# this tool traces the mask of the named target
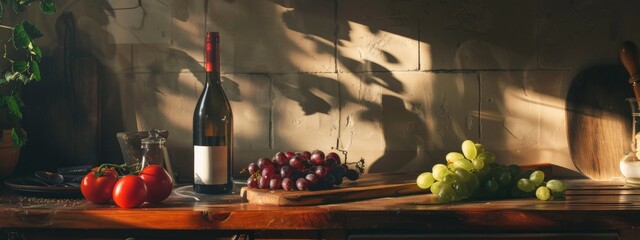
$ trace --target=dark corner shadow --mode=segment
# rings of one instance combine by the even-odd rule
[[[120,163],[124,162],[115,134],[124,130],[124,117],[130,113],[123,113],[121,106],[122,106],[120,89],[121,89],[116,70],[111,67],[111,64],[101,61],[99,54],[104,54],[103,59],[113,59],[115,56],[115,46],[112,44],[105,44],[114,40],[113,35],[106,30],[94,30],[103,37],[103,40],[112,39],[99,43],[95,43],[91,36],[85,32],[79,32],[78,41],[83,43],[85,54],[94,58],[98,59],[99,92],[100,102],[99,106],[100,112],[100,135],[99,142],[101,146],[99,151],[100,157],[100,163],[108,162],[113,163]],[[112,8],[107,0],[100,0],[94,2],[95,5],[104,6],[103,8],[92,7],[86,8],[87,14],[91,16],[93,20],[101,26],[105,26],[109,24],[109,19],[107,14],[116,14],[113,12],[109,12]],[[95,44],[101,47],[100,53],[95,53],[90,50]]]
[[[397,171],[404,167],[416,157],[420,142],[424,142],[426,131],[423,120],[416,114],[406,109],[403,100],[397,97],[389,95],[382,95],[382,103],[379,109],[370,109],[362,114],[361,118],[371,121],[379,121],[383,131],[386,148],[382,156],[370,165],[369,170],[370,173],[381,172],[392,172]]]
[[[100,48],[108,48],[99,51],[107,54],[103,58],[112,59],[114,50],[106,44],[95,44],[100,47],[92,47],[91,38],[87,33],[77,30],[76,22],[77,16],[68,11],[62,10],[55,23],[55,36],[46,37],[57,39],[51,55],[42,56],[41,71],[42,80],[24,87],[24,100],[26,104],[24,126],[29,135],[29,142],[23,149],[19,169],[28,172],[39,169],[54,169],[58,167],[80,165],[94,165],[106,162],[116,162],[121,158],[115,136],[116,129],[122,129],[122,122],[113,120],[122,120],[122,113],[120,109],[120,95],[117,81],[111,81],[115,73],[106,67],[93,50]],[[93,12],[87,8],[88,14],[94,15],[92,19],[99,24],[107,24],[108,20],[104,12],[97,9]],[[96,31],[107,39],[113,37],[108,33]],[[110,120],[103,120],[106,115]]]

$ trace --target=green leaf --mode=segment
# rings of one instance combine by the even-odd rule
[[[52,15],[53,14],[56,12],[56,4],[52,1],[54,0],[42,0],[40,3],[40,7],[42,12],[46,14]]]
[[[18,119],[22,119],[22,113],[20,109],[19,100],[15,98],[17,97],[14,95],[4,96],[5,103],[7,106],[9,113],[18,118]]]
[[[18,80],[26,84],[26,82],[27,84],[30,78],[28,77],[24,74],[19,74],[18,76]]]
[[[20,148],[25,145],[26,145],[27,139],[27,137],[23,130],[17,128],[13,128],[12,131],[11,135],[13,143],[14,150],[16,150]]]
[[[24,20],[22,23],[24,29],[30,38],[31,40],[39,38],[43,36],[45,36],[44,35],[36,25],[27,20]]]
[[[19,50],[22,49],[28,48],[30,47],[32,48],[36,45],[32,45],[32,40],[43,36],[43,33],[32,23],[27,20],[24,20],[15,26],[12,33],[13,40],[15,48]]]
[[[38,62],[34,61],[31,61],[30,66],[30,73],[31,71],[30,81],[33,80],[37,81],[41,80],[41,74],[39,69],[39,65]]]
[[[21,73],[26,71],[28,69],[28,65],[26,61],[14,61],[12,64],[12,71]]]
[[[6,81],[10,82],[13,81],[20,81],[24,83],[27,83],[30,79],[29,77],[24,74],[20,73],[22,72],[8,71],[10,72],[5,73],[4,78],[5,76]]]
[[[9,82],[13,81],[18,80],[18,79],[21,74],[19,72],[9,71],[7,73],[6,71],[4,78],[5,76],[6,81]]]
[[[24,102],[20,96],[21,95],[16,92],[15,91],[12,95],[14,99],[20,108],[21,110],[24,106],[25,108],[25,104]]]
[[[36,61],[40,61],[42,54],[41,49],[37,46],[33,46],[33,44],[32,43],[29,47],[29,53],[34,56],[35,56],[36,60]]]
[[[25,6],[20,4],[18,1],[12,1],[10,2],[15,13],[21,13],[25,11]]]
[[[12,32],[12,35],[14,46],[18,50],[27,48],[31,42],[31,39],[25,30],[24,23],[24,21],[15,26]]]

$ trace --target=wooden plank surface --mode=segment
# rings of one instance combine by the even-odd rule
[[[175,191],[167,200],[157,204],[146,204],[136,209],[122,209],[112,204],[92,204],[82,199],[48,199],[28,197],[8,193],[0,194],[0,229],[28,228],[33,229],[104,229],[203,230],[245,230],[249,231],[300,230],[397,231],[447,232],[451,233],[468,232],[549,232],[614,231],[634,228],[640,225],[640,195],[634,195],[639,190],[625,186],[619,182],[604,182],[567,180],[567,200],[542,201],[535,199],[511,199],[484,201],[470,200],[446,204],[427,204],[430,193],[418,194],[396,197],[389,197],[342,203],[302,206],[278,206],[254,204],[243,201],[239,194],[227,195],[207,195],[183,196],[191,186],[183,186],[176,190],[185,190],[179,194]],[[580,191],[592,191],[593,189],[606,191],[580,195]]]
[[[415,182],[418,173],[388,173],[384,174],[366,174],[361,178],[352,182],[347,181],[334,189],[311,191],[305,191],[293,190],[294,191],[278,190],[254,189],[246,187],[241,189],[241,196],[250,203],[262,205],[291,206],[317,205],[322,204],[337,203],[384,197],[393,197],[413,194],[426,193],[429,191],[418,188]]]

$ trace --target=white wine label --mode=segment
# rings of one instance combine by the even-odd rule
[[[228,159],[227,146],[194,146],[194,184],[214,185],[221,184],[226,184],[228,180],[227,171]]]

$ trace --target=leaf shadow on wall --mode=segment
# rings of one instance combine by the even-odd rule
[[[361,119],[366,121],[377,122],[382,126],[384,139],[386,144],[386,149],[383,155],[369,166],[369,172],[378,172],[397,171],[402,169],[408,161],[412,160],[418,156],[417,151],[421,149],[420,144],[424,142],[425,125],[422,119],[414,113],[406,109],[404,105],[404,101],[398,97],[389,95],[382,95],[382,100],[380,105],[374,104],[370,105],[368,109],[360,114]]]
[[[369,172],[383,172],[400,170],[418,157],[418,152],[423,149],[426,133],[424,120],[417,114],[406,109],[404,99],[389,94],[403,95],[406,91],[402,82],[393,75],[390,70],[383,65],[367,59],[355,59],[348,56],[341,47],[346,47],[343,42],[353,41],[348,33],[353,29],[341,29],[337,31],[326,31],[326,25],[349,27],[348,20],[318,16],[317,9],[329,4],[309,1],[298,1],[294,3],[273,0],[273,2],[290,9],[282,14],[282,20],[290,30],[308,35],[307,39],[315,44],[317,54],[327,54],[336,55],[336,63],[338,68],[338,79],[318,78],[317,80],[337,82],[340,89],[335,97],[340,99],[339,106],[330,106],[341,109],[347,103],[360,105],[362,109],[359,113],[360,121],[379,124],[384,138],[385,148],[382,156],[377,159],[368,159],[367,164],[374,163],[367,167]],[[353,73],[357,75],[362,88],[380,88],[385,89],[390,93],[382,95],[381,102],[374,102],[363,99],[363,96],[356,96],[342,89],[348,89],[340,79],[340,72]],[[310,101],[310,99],[320,99],[309,91],[307,87],[302,85],[302,89],[296,89],[296,93],[283,92],[283,94],[299,102],[303,109],[316,108],[321,101]],[[399,63],[398,57],[384,49],[376,48],[383,56],[386,63]],[[371,34],[376,34],[382,30],[370,25],[369,30]],[[305,111],[305,115],[314,113]],[[300,98],[298,93],[304,93]],[[368,149],[373,152],[378,149]],[[324,113],[323,110],[316,113]],[[341,147],[339,142],[337,147]]]
[[[273,86],[282,94],[288,98],[298,103],[305,115],[310,115],[318,113],[324,114],[328,114],[332,107],[328,101],[313,93],[312,89],[316,89],[325,94],[334,95],[333,97],[337,98],[336,93],[327,90],[324,86],[334,83],[335,80],[328,78],[315,75],[310,75],[303,78],[297,78],[295,86],[281,81],[273,81]]]

